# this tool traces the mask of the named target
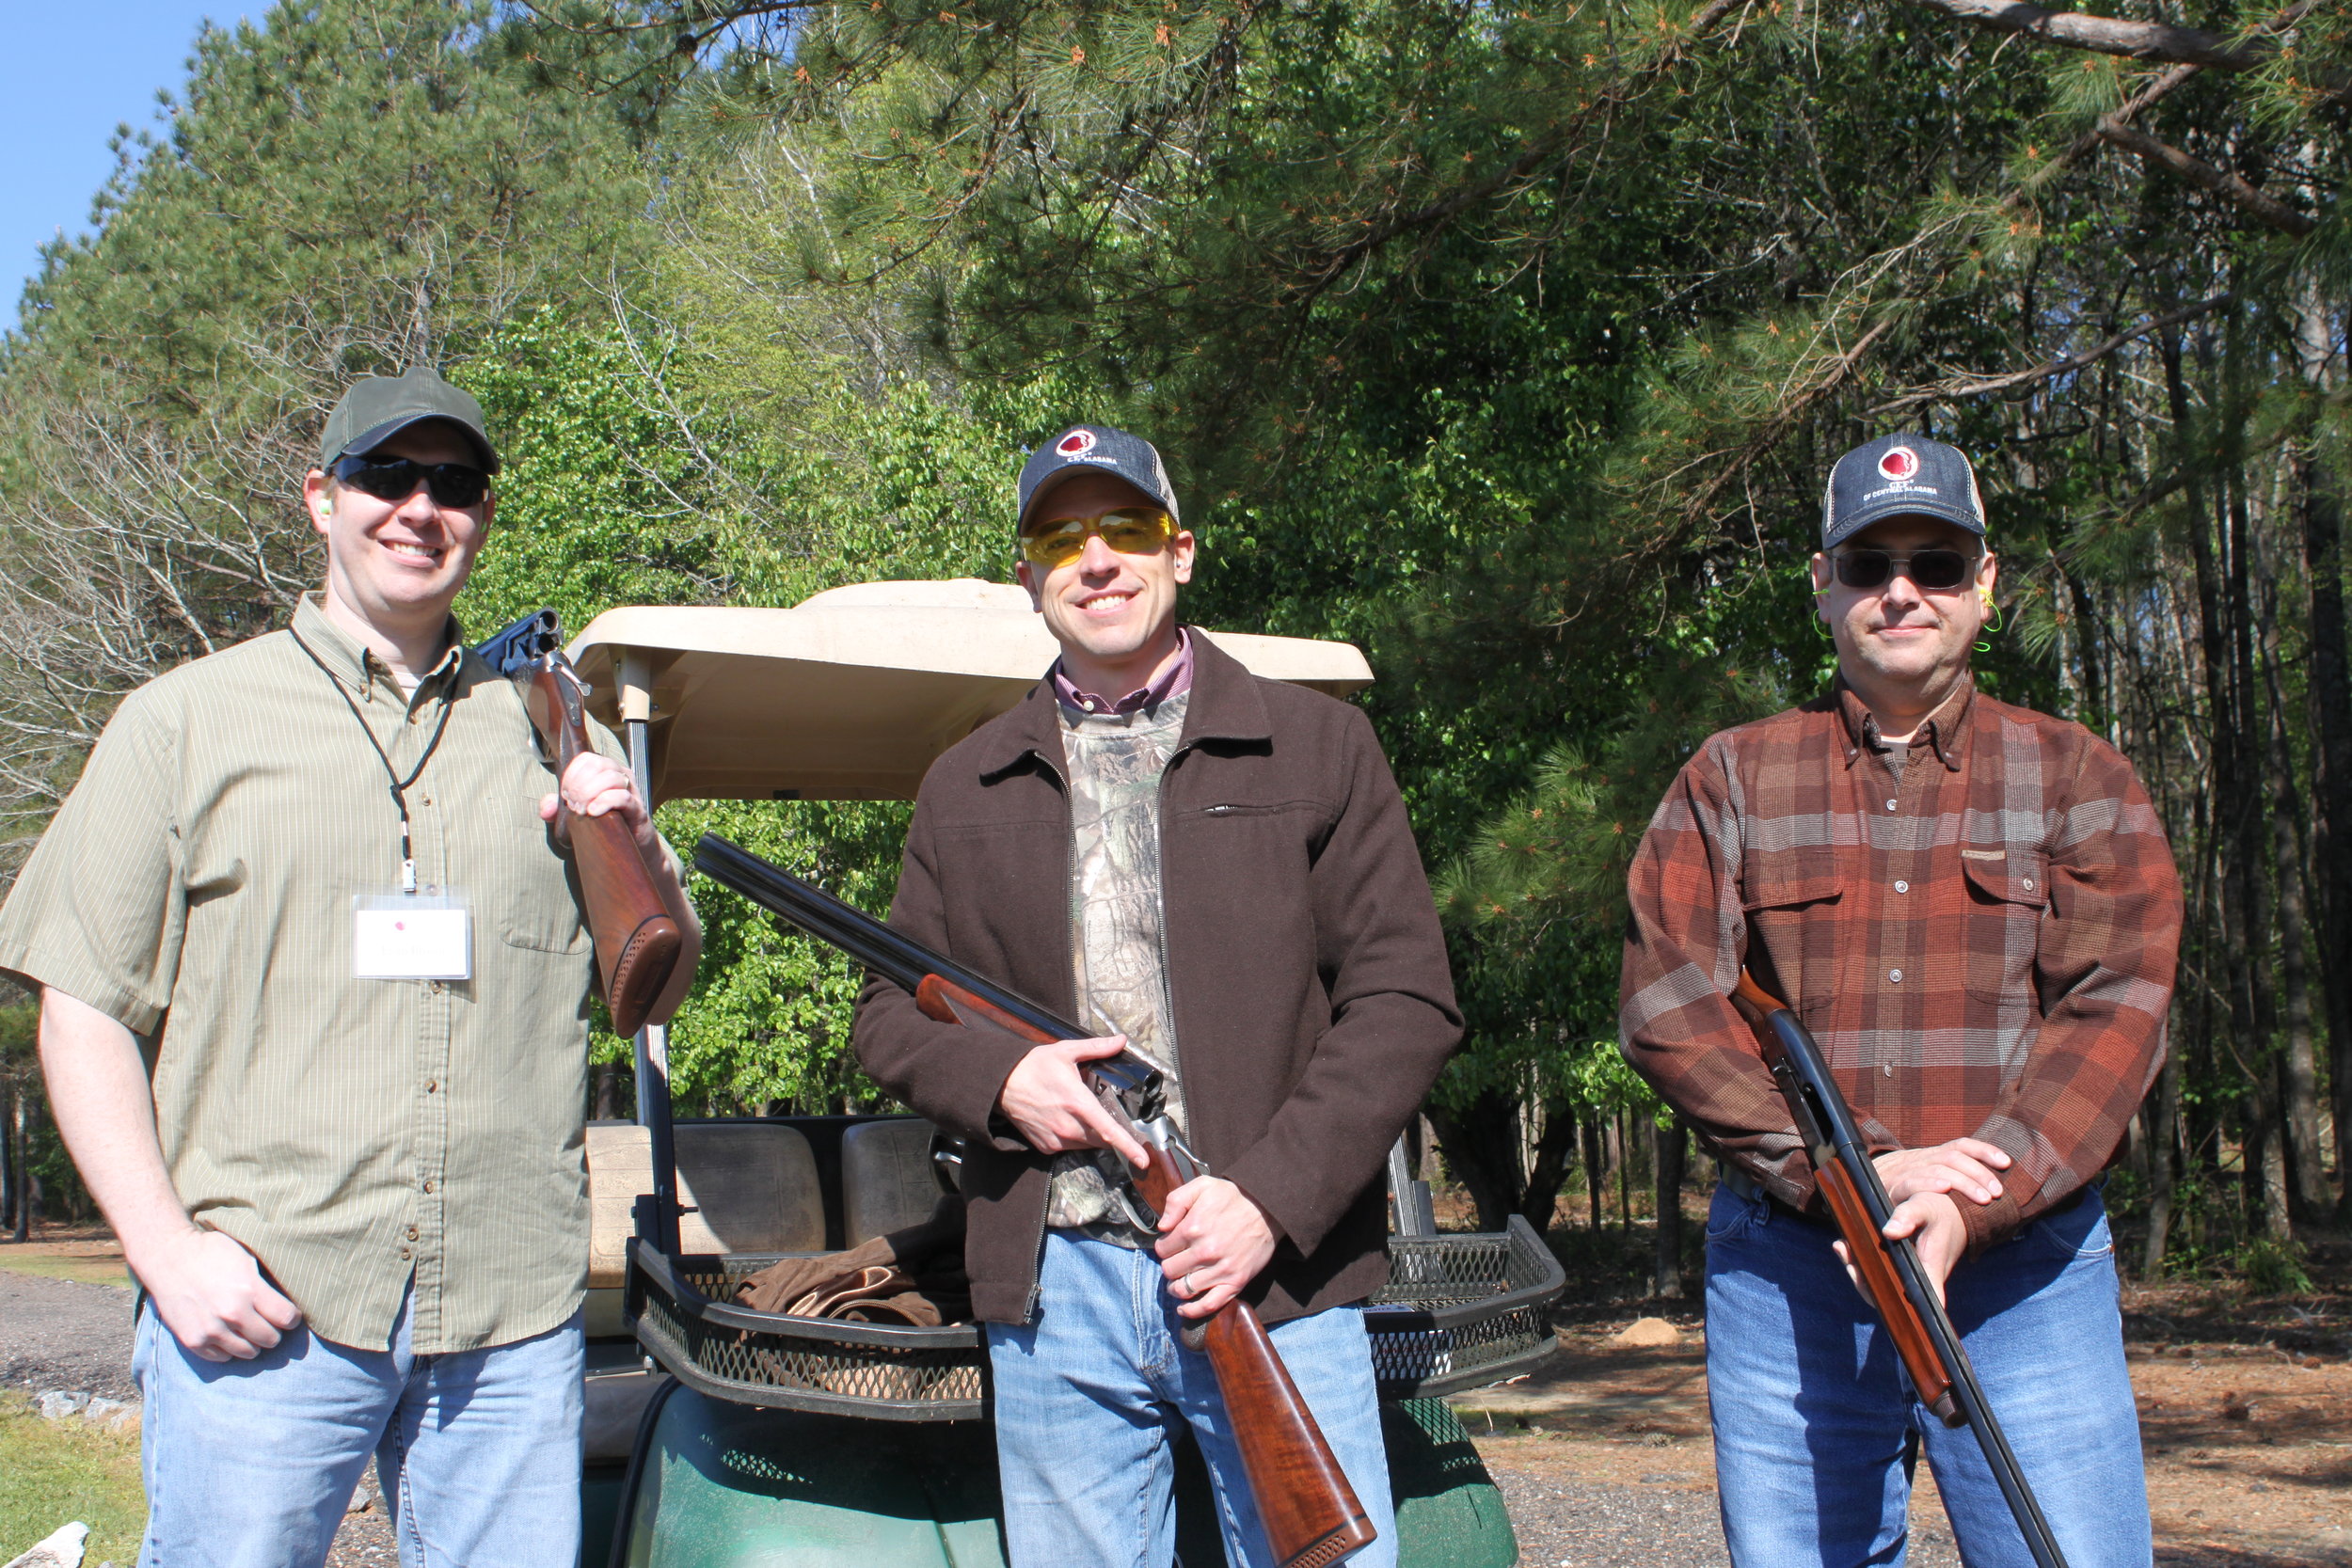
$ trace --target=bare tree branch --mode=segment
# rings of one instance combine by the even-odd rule
[[[2233,171],[2222,170],[2137,129],[2115,122],[2110,119],[2101,120],[2096,133],[2101,138],[2233,203],[2267,226],[2296,238],[2308,237],[2317,227],[2315,220],[2257,189]]]
[[[2195,28],[2053,10],[2020,0],[1907,0],[1911,5],[1966,21],[1991,30],[2029,36],[2074,48],[2130,58],[2198,65],[2222,71],[2243,71],[2260,64],[2271,51],[2266,41],[2241,47],[2217,35]],[[2312,0],[2304,0],[2273,26],[2286,24],[2310,9]]]
[[[2235,295],[2225,293],[2159,316],[2116,334],[2097,345],[2079,354],[2058,357],[2030,369],[1994,376],[1961,377],[1913,389],[1898,398],[1872,407],[1869,412],[1875,417],[1904,413],[1924,404],[2015,390],[2084,369],[2149,333],[2186,322],[2231,303]]]

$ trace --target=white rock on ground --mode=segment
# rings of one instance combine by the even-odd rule
[[[83,1561],[88,1528],[85,1523],[74,1522],[64,1526],[7,1564],[4,1568],[78,1568]]]
[[[92,1401],[88,1392],[50,1389],[40,1391],[35,1396],[39,1414],[45,1419],[56,1420],[83,1413]]]

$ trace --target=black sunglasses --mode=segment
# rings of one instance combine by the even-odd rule
[[[413,495],[421,483],[426,486],[435,504],[462,509],[479,503],[488,488],[488,475],[478,467],[457,463],[421,464],[406,458],[379,459],[351,454],[339,458],[328,470],[335,479],[380,499],[399,502]]]
[[[1895,555],[1883,550],[1865,548],[1833,554],[1837,580],[1848,588],[1868,590],[1883,588],[1899,570],[1922,591],[1950,591],[1963,586],[1973,575],[1978,558],[1972,554],[1950,548],[1927,548],[1905,555]]]

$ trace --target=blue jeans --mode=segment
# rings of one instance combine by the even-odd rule
[[[1912,1469],[1923,1446],[1963,1560],[1972,1568],[2031,1568],[2032,1560],[1970,1429],[1948,1429],[1919,1404],[1890,1340],[1832,1252],[1833,1231],[1718,1186],[1709,1212],[1707,1265],[1708,1374],[1723,1524],[1737,1568],[1839,1568],[1904,1562]],[[1990,1402],[2072,1568],[2148,1568],[2153,1553],[2136,1409],[2124,1358],[2111,1236],[2096,1192],[1956,1268],[1947,1285],[1947,1307]]]
[[[139,1317],[133,1371],[144,1400],[142,1474],[151,1512],[139,1568],[315,1568],[324,1561],[372,1451],[405,1568],[576,1568],[580,1551],[584,1343],[580,1314],[559,1328],[516,1343],[466,1353],[419,1356],[409,1349],[409,1308],[405,1301],[389,1351],[362,1351],[324,1340],[301,1326],[252,1361],[208,1362],[185,1352],[150,1307]]]
[[[1190,1424],[1209,1470],[1232,1568],[1275,1568],[1206,1356],[1180,1345],[1178,1317],[1154,1256],[1060,1230],[1047,1231],[1041,1266],[1039,1309],[1028,1327],[988,1324],[1005,1525],[1011,1568],[1112,1568],[1172,1562],[1175,1545],[1172,1441],[1182,1422]],[[1360,1307],[1344,1306],[1279,1324],[1270,1336],[1380,1538],[1345,1560],[1359,1568],[1393,1568],[1395,1528],[1371,1355]]]

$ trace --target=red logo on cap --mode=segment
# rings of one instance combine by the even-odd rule
[[[1915,476],[1919,467],[1919,461],[1915,452],[1908,447],[1898,446],[1888,450],[1878,461],[1879,471],[1887,479],[1899,483],[1908,482]]]
[[[1057,444],[1055,450],[1058,455],[1073,459],[1082,456],[1092,450],[1097,443],[1097,438],[1093,432],[1083,429],[1075,429],[1065,435]]]

